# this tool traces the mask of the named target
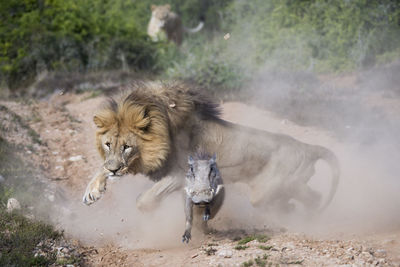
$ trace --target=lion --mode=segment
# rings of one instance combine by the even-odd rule
[[[309,210],[321,211],[328,206],[336,192],[339,180],[339,163],[333,152],[326,148],[301,142],[289,136],[250,128],[224,121],[220,117],[220,106],[196,88],[183,83],[139,82],[124,89],[128,93],[119,98],[109,98],[92,119],[97,127],[96,138],[97,148],[104,161],[103,169],[89,182],[82,201],[89,205],[99,199],[105,190],[108,177],[119,176],[129,173],[133,174],[142,173],[155,182],[151,188],[138,196],[136,205],[140,211],[151,211],[169,194],[184,187],[187,160],[187,156],[201,148],[205,151],[215,151],[219,161],[219,169],[225,183],[245,182],[250,188],[249,200],[255,208],[278,205],[283,209],[291,207],[290,199],[298,200]],[[315,162],[320,159],[325,160],[332,169],[331,188],[326,201],[321,204],[321,194],[313,189],[307,184],[315,171]]]
[[[147,30],[148,35],[152,38],[153,41],[159,41],[161,34],[165,33],[168,41],[173,41],[176,45],[180,46],[182,42],[183,38],[183,33],[186,32],[194,33],[199,31],[204,27],[204,22],[201,20],[197,27],[192,29],[186,28],[182,25],[181,19],[176,13],[172,12],[169,4],[164,5],[151,5],[152,14]]]

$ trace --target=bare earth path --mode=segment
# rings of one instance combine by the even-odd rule
[[[33,155],[39,167],[49,173],[48,178],[63,192],[54,202],[62,206],[54,221],[65,230],[66,235],[81,242],[87,265],[92,266],[240,266],[245,263],[259,266],[400,266],[400,226],[397,214],[393,218],[387,215],[399,212],[398,206],[390,206],[390,198],[398,188],[379,193],[376,201],[371,199],[378,190],[387,190],[376,182],[375,174],[381,172],[379,166],[365,173],[365,168],[370,162],[368,157],[358,159],[358,144],[344,144],[337,141],[331,134],[315,128],[299,126],[283,118],[278,118],[269,112],[239,103],[223,103],[223,118],[233,122],[270,131],[288,134],[302,141],[329,147],[337,154],[342,163],[343,173],[339,190],[331,206],[319,218],[309,218],[300,211],[294,214],[258,214],[246,201],[246,187],[242,185],[231,185],[232,193],[227,195],[227,202],[220,215],[211,225],[217,232],[205,236],[196,231],[192,241],[188,245],[180,243],[184,220],[179,196],[171,196],[171,206],[163,205],[154,215],[142,214],[136,210],[134,202],[139,190],[152,185],[143,177],[125,177],[109,185],[106,193],[100,201],[89,207],[81,205],[81,197],[87,183],[101,163],[94,146],[94,128],[92,117],[102,98],[89,98],[85,95],[53,95],[46,101],[24,105],[8,102],[4,104],[10,109],[24,117],[31,117],[30,124],[40,135],[47,146],[40,150],[40,155]],[[255,233],[266,235],[271,239],[264,242],[253,240],[246,244],[247,248],[240,250],[234,248],[238,245],[237,239]],[[321,177],[316,176],[312,183],[324,193],[327,189],[329,173],[324,166],[319,166]],[[363,187],[358,180],[361,176],[368,185]],[[384,201],[381,196],[389,196]]]

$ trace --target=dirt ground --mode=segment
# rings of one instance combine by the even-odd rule
[[[164,210],[153,216],[141,214],[135,208],[134,201],[139,187],[143,188],[152,184],[143,177],[126,177],[111,184],[100,202],[88,207],[83,205],[81,199],[87,183],[102,164],[95,148],[94,139],[95,128],[91,119],[103,97],[92,97],[88,94],[55,94],[46,100],[24,104],[17,102],[1,102],[7,107],[27,120],[30,126],[39,133],[43,145],[33,151],[26,151],[42,170],[46,172],[50,183],[56,188],[49,200],[60,210],[53,222],[63,229],[68,238],[78,241],[87,266],[252,266],[381,266],[400,266],[400,226],[397,215],[392,218],[385,215],[399,210],[396,206],[385,209],[373,206],[380,201],[364,202],[376,189],[375,184],[353,199],[349,198],[358,187],[357,180],[348,178],[365,172],[360,162],[360,169],[354,170],[350,167],[354,153],[360,153],[356,144],[340,143],[333,134],[313,127],[302,127],[284,118],[280,118],[270,112],[236,102],[223,103],[223,119],[264,130],[288,134],[304,142],[326,146],[337,154],[342,163],[343,174],[339,190],[332,204],[320,218],[309,218],[300,211],[294,215],[264,214],[255,214],[253,209],[239,201],[247,199],[244,193],[238,200],[234,195],[228,196],[228,204],[214,224],[215,231],[207,236],[197,232],[189,244],[180,243],[184,220],[182,210],[172,212]],[[268,235],[268,240],[253,240],[244,245],[244,249],[238,247],[238,239],[251,235]],[[325,192],[328,181],[321,182],[315,181],[315,186]],[[180,209],[179,197],[175,197],[169,209]],[[151,230],[145,227],[146,220],[154,220]],[[232,191],[245,192],[240,184]],[[135,194],[123,193],[132,190]],[[325,172],[323,165],[320,172]]]

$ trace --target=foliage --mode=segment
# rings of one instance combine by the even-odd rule
[[[230,0],[215,1],[207,0],[104,0],[100,1],[58,0],[10,0],[0,4],[0,70],[1,86],[17,87],[27,85],[40,73],[53,70],[82,72],[119,69],[152,72],[168,79],[183,79],[195,82],[209,90],[221,90],[226,93],[240,88],[258,72],[264,69],[324,72],[342,72],[389,62],[400,57],[400,4],[395,0],[370,1],[366,0],[336,1],[312,0],[308,1],[278,0],[265,1],[261,0],[248,1]],[[171,4],[171,9],[180,15],[186,27],[195,27],[201,18],[205,18],[205,28],[197,34],[186,34],[183,45],[179,48],[164,42],[152,43],[145,33],[151,13],[150,8],[151,4]],[[230,38],[223,38],[229,32]]]
[[[47,0],[41,1],[23,0],[11,0],[3,3],[0,7],[0,61],[1,77],[12,87],[24,85],[41,72],[51,70],[78,71],[124,68],[130,67],[136,69],[152,69],[156,55],[156,46],[137,25],[135,18],[131,16],[132,10],[140,9],[141,4],[137,4],[133,1],[116,0],[92,1],[65,0]]]

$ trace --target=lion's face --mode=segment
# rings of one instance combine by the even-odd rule
[[[139,160],[139,154],[138,137],[133,133],[128,131],[124,133],[119,131],[117,127],[114,127],[111,129],[101,136],[100,135],[101,148],[104,152],[104,166],[105,170],[109,172],[109,175],[115,175],[119,176],[128,173],[129,167],[133,165],[135,160]]]
[[[96,135],[96,141],[98,150],[104,161],[104,168],[111,175],[122,175],[128,173],[142,173],[147,174],[162,167],[168,157],[170,150],[170,139],[168,127],[168,121],[164,110],[156,105],[148,104],[146,96],[142,99],[134,94],[118,102],[111,99],[108,106],[99,111],[94,117],[94,122],[98,128]]]
[[[166,5],[159,5],[161,6],[152,5],[152,17],[156,19],[160,28],[163,28],[165,23],[168,19],[168,18],[170,11],[170,5],[168,4]]]

